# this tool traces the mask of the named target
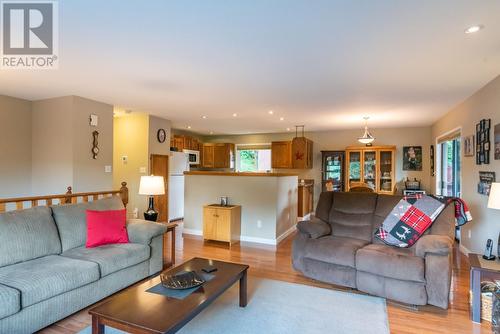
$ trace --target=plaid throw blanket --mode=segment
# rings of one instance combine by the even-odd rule
[[[421,195],[404,196],[393,209],[383,222],[382,226],[377,229],[374,235],[386,244],[403,248],[412,246],[425,232],[429,228],[446,206],[453,202],[455,205],[455,213],[457,225],[461,226],[472,220],[471,215],[466,204],[462,199],[447,197],[440,197]]]

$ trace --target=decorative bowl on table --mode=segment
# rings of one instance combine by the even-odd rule
[[[192,288],[197,287],[201,285],[206,282],[203,278],[198,275],[195,271],[184,271],[178,273],[174,275],[169,275],[165,273],[160,274],[160,278],[163,286],[170,289],[180,290]]]

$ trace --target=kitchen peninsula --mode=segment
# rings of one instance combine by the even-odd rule
[[[221,196],[227,196],[230,204],[241,205],[241,241],[253,242],[273,245],[277,244],[288,235],[294,231],[297,220],[298,180],[297,174],[283,173],[258,173],[202,171],[185,172],[185,193],[184,234],[202,235],[203,227],[203,206],[208,204],[219,203]]]

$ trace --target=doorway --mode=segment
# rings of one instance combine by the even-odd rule
[[[438,147],[438,152],[439,160],[438,167],[440,172],[438,182],[439,194],[443,196],[461,197],[461,158],[460,135],[456,136],[453,138],[447,138],[444,140],[439,142]]]
[[[165,195],[154,196],[155,209],[158,211],[158,222],[168,222],[168,191],[169,183],[168,185],[169,175],[169,156],[165,155],[151,154],[150,159],[150,173],[156,176],[163,176],[165,184]]]

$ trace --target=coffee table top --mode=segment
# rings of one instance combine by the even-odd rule
[[[167,274],[174,274],[178,272],[195,270],[199,273],[204,266],[213,265],[219,270],[212,273],[216,276],[183,300],[173,298],[145,291],[161,282],[159,275],[136,286],[109,298],[106,302],[91,309],[89,313],[112,321],[128,327],[135,328],[142,332],[157,333],[174,332],[181,328],[225,291],[240,279],[250,266],[200,258],[194,258],[176,267],[168,270]]]

